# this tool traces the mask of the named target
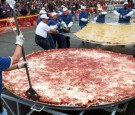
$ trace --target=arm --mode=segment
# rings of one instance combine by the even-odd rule
[[[50,28],[53,29],[57,29],[59,27],[56,25],[50,25]]]
[[[121,14],[119,13],[115,10],[113,13],[118,16]]]
[[[12,57],[12,64],[18,63],[20,58],[22,54],[22,46],[24,42],[24,38],[21,32],[20,35],[16,36],[16,47],[14,53]]]
[[[49,33],[57,33],[57,30],[52,27],[47,25],[46,23],[44,26],[44,31],[48,32]]]
[[[135,12],[131,11],[125,16],[130,16]]]
[[[89,20],[85,18],[81,18],[81,21],[86,22]]]
[[[67,26],[65,22],[63,21],[60,23],[65,27],[67,28]]]
[[[12,64],[18,63],[20,58],[22,55],[22,47],[20,45],[16,45],[16,47],[14,53],[12,57]]]
[[[106,15],[108,13],[104,11],[105,12],[100,13]]]
[[[125,18],[132,15],[134,12],[132,10],[127,14],[122,17]]]
[[[6,71],[8,71],[16,69],[24,68],[27,63],[26,61],[23,62],[14,64],[5,70]]]
[[[11,66],[4,71],[8,71],[13,70],[18,68],[18,65],[17,67],[18,64],[15,64]]]
[[[71,28],[73,24],[73,22],[71,22],[68,24],[68,28]]]
[[[51,29],[47,32],[50,33],[57,33],[57,30],[55,29]]]
[[[18,63],[20,58],[22,54],[22,46],[24,42],[24,38],[22,34],[20,34],[20,35],[16,37],[16,47],[12,57],[11,58],[11,66],[5,70],[7,71],[19,68],[24,67],[24,66],[26,63],[27,62]]]
[[[48,21],[47,25],[52,29],[57,29],[58,27],[56,23],[54,21],[50,20],[51,21]]]
[[[69,24],[66,26],[69,28],[71,28],[73,24],[72,15],[69,15],[70,19]]]

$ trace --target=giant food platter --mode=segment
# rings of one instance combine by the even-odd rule
[[[78,38],[84,41],[92,42],[94,43],[106,45],[126,45],[135,44],[135,33],[134,35],[135,29],[135,25],[133,24],[125,24],[111,23],[105,24],[93,23],[89,23],[88,25],[79,31],[74,34],[78,37],[76,38]]]
[[[26,56],[26,58],[29,64],[29,71],[32,84],[33,87],[40,96],[38,103],[60,107],[70,108],[74,107],[79,108],[87,108],[91,107],[112,104],[123,101],[123,100],[132,99],[135,97],[135,60],[132,56],[106,51],[99,49],[72,48],[68,49],[61,49],[35,52]],[[3,81],[6,88],[19,97],[31,101],[25,94],[28,88],[29,88],[27,76],[24,68],[15,70],[7,72],[7,71],[3,73]]]

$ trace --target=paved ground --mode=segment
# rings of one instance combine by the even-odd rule
[[[80,48],[80,47],[85,48],[101,48],[105,50],[109,50],[111,51],[123,53],[131,55],[134,55],[135,53],[135,48],[130,45],[126,46],[125,48],[120,46],[101,46],[94,44],[88,43],[84,45],[82,45],[81,40],[78,40],[74,35],[70,34],[71,38],[71,47],[75,47]],[[15,34],[12,32],[8,32],[10,33],[5,33],[7,34],[0,35],[0,55],[3,56],[1,55],[5,56],[12,55],[15,47],[13,43],[15,43]],[[22,30],[22,31],[26,39],[24,45],[25,53],[26,55],[36,51],[38,50],[42,50],[38,45],[37,47],[34,41],[34,35],[35,27],[33,27],[28,29]],[[122,113],[117,112],[117,114],[115,115],[135,115],[135,100],[131,100],[133,101],[130,101],[127,109],[126,112]],[[91,111],[87,111],[83,114],[86,115],[110,115],[110,113],[102,110],[93,110]],[[117,17],[116,17],[110,13],[107,15],[107,19],[106,22],[114,22],[118,20]],[[21,115],[25,115],[29,110],[29,107],[22,105],[21,106]],[[74,26],[72,27],[71,31],[74,32],[78,31],[80,29],[78,25],[78,22],[74,22]],[[71,111],[72,112],[67,111],[63,111],[70,114],[71,115],[75,115],[79,114],[79,112]],[[16,111],[16,107],[14,103],[10,102],[9,101],[11,108],[15,111]],[[32,115],[51,115],[45,112],[37,113],[37,112]],[[5,93],[9,95],[11,94],[6,90],[4,90],[4,94]],[[91,19],[92,21],[93,17],[93,15]],[[11,115],[11,113],[8,114]],[[129,31],[128,29],[127,31]],[[9,42],[11,43],[8,43]]]

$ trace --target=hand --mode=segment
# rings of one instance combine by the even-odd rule
[[[95,22],[97,19],[97,17],[95,17],[94,20]]]
[[[16,44],[17,44],[21,46],[22,46],[24,42],[24,38],[21,32],[20,35],[16,36]]]
[[[99,15],[102,15],[102,12],[99,12]]]
[[[62,25],[59,21],[57,24],[57,26],[61,26]]]
[[[121,15],[118,16],[121,18],[123,18],[123,16]]]
[[[56,33],[59,33],[58,29]]]
[[[90,22],[90,18],[89,17],[87,22]]]
[[[65,32],[69,32],[69,28],[67,27],[63,27],[63,29]]]
[[[67,27],[66,23],[63,21],[62,20],[61,24],[63,27]]]
[[[28,62],[24,61],[25,62],[18,63],[17,67],[19,68],[17,69],[24,68],[27,63],[28,65]]]
[[[127,16],[128,15],[124,15],[123,18],[125,19]]]

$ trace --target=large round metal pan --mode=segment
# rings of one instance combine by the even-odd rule
[[[38,106],[44,107],[43,106],[46,108],[54,109],[59,110],[91,110],[103,108],[115,106],[126,103],[134,99],[135,97],[132,97],[126,98],[117,102],[107,103],[108,104],[95,105],[88,107],[88,108],[80,106],[73,106],[63,105],[59,105],[44,103],[36,101],[30,100],[26,98],[21,97],[15,94],[9,90],[7,88],[7,90],[13,94],[16,98],[20,99],[25,102],[27,103],[34,104],[32,105],[36,104]]]
[[[64,36],[68,36],[73,38],[79,40],[86,42],[93,43],[91,44],[96,44],[106,46],[116,46],[120,45],[118,46],[125,45],[135,45],[135,43],[129,44],[124,43],[126,44],[122,43],[124,44],[121,43],[116,43],[104,42],[100,42],[89,40],[82,39],[78,37],[72,33],[59,33]]]
[[[85,42],[89,42],[89,43],[101,45],[106,46],[119,46],[126,45],[124,46],[129,45],[135,45],[135,43],[130,44],[126,44],[114,43],[104,42],[100,42],[94,41],[86,40],[76,37],[75,38],[77,39]]]

